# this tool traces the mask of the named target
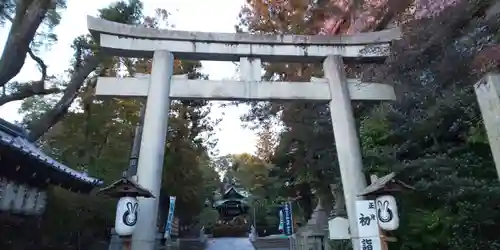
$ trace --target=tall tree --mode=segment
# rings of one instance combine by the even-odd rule
[[[102,247],[106,242],[108,235],[108,230],[112,225],[115,202],[91,196],[85,197],[62,190],[55,188],[49,190],[49,203],[46,211],[41,218],[26,218],[18,223],[2,220],[2,234],[1,247],[7,249],[37,248],[42,249],[76,249]],[[84,95],[90,92],[80,93],[78,87],[71,98],[81,100],[78,104],[79,109],[71,111],[64,121],[57,126],[40,141],[42,147],[60,161],[78,169],[100,177],[108,182],[116,178],[126,164],[127,160],[126,151],[121,149],[128,147],[130,138],[127,132],[132,126],[111,120],[120,116],[123,122],[125,117],[118,112],[111,114],[111,109],[120,107],[112,102],[91,104],[102,112],[90,112],[84,107],[88,103],[88,96]],[[25,120],[29,123],[31,119],[37,121],[50,113],[54,103],[61,102],[56,99],[46,99],[33,97],[25,100],[20,111],[26,115]],[[132,7],[122,2],[113,4],[101,11],[104,18],[121,15],[126,19],[134,19],[133,15],[138,13],[121,12],[121,7],[140,9],[140,2],[131,3]],[[115,62],[113,58],[108,58],[100,69],[99,74],[115,75],[113,66]],[[74,72],[78,71],[78,67],[82,66],[80,59],[84,56],[92,53],[90,49],[84,50],[77,46],[76,51],[77,56],[73,66]],[[20,10],[22,3],[32,6],[45,1],[16,1],[16,5],[11,5]],[[16,230],[21,232],[23,228],[31,228],[29,234],[15,234]],[[87,38],[81,37],[76,40],[75,45],[82,41],[91,41]],[[28,16],[38,12],[32,9],[25,14]],[[92,84],[92,80],[87,80],[86,91]],[[4,56],[13,51],[5,47]],[[17,12],[16,17],[20,20],[21,16],[22,12]],[[14,26],[10,33],[17,32]],[[9,92],[7,96],[15,94],[17,92]],[[81,79],[83,83],[88,74]],[[25,60],[19,55],[19,60]],[[109,103],[109,107],[102,107]]]
[[[498,43],[498,7],[495,1],[436,1],[438,5],[429,1],[414,1],[411,6],[392,19],[401,25],[405,32],[403,39],[395,43],[387,65],[352,72],[352,67],[348,73],[395,85],[399,99],[394,105],[370,105],[364,107],[355,103],[356,113],[359,120],[366,172],[382,175],[392,171],[398,172],[400,178],[416,186],[419,192],[404,195],[400,201],[402,226],[395,234],[400,240],[389,248],[410,249],[498,249],[498,242],[490,232],[497,230],[492,221],[498,220],[499,213],[492,209],[497,206],[489,202],[497,200],[498,185],[496,177],[472,87],[483,72],[497,70],[498,55],[495,51]],[[310,105],[297,106],[291,113],[288,105],[273,105],[265,104],[255,104],[250,117],[258,122],[266,121],[266,115],[283,111],[280,117],[285,125],[274,161],[281,169],[281,174],[290,176],[314,187],[322,187],[314,179],[321,179],[324,174],[313,176],[322,158],[331,157],[323,168],[328,171],[335,160],[335,151],[331,143],[331,126],[325,119],[328,110],[324,107]],[[343,8],[341,12],[326,8],[318,10],[327,13],[318,16],[319,27],[309,26],[309,30],[318,30],[332,34],[366,31],[381,28],[378,24],[391,23],[377,18],[379,10],[369,13],[367,22],[352,17],[363,16],[371,1],[363,1],[363,5],[352,5],[347,1],[315,1],[316,6],[337,3]],[[252,15],[243,15],[249,31],[259,33],[298,33],[293,29],[302,26],[290,22],[290,18],[300,12],[280,11],[283,6],[270,1],[250,1]],[[279,78],[303,76],[304,68],[287,66],[284,70],[282,66],[267,66],[267,74]],[[328,184],[337,175],[334,168],[332,175],[327,177]],[[309,124],[305,118],[313,118],[320,124]],[[390,4],[390,1],[372,1],[376,4]],[[380,6],[383,12],[388,10]],[[426,3],[433,6],[424,7]],[[251,5],[258,2],[262,5]]]
[[[420,191],[403,197],[404,212],[402,220],[406,222],[402,227],[400,237],[406,239],[398,245],[403,249],[425,248],[454,249],[494,249],[498,247],[498,240],[487,232],[498,229],[490,221],[498,220],[499,213],[491,208],[496,206],[489,202],[497,199],[499,186],[477,103],[472,85],[486,72],[499,69],[497,63],[489,57],[482,58],[483,53],[498,43],[499,25],[494,1],[463,1],[455,6],[444,10],[436,16],[409,22],[407,26],[408,31],[403,40],[394,46],[394,55],[386,67],[379,68],[375,75],[378,80],[383,73],[385,79],[394,84],[401,96],[395,105],[380,107],[362,122],[361,134],[366,154],[365,163],[375,172],[397,171],[400,177],[415,185]],[[420,218],[418,224],[414,218]]]
[[[40,137],[39,144],[61,162],[105,180],[106,184],[121,177],[121,173],[127,167],[134,126],[139,121],[139,110],[142,104],[140,100],[111,99],[95,100],[95,76],[116,76],[118,68],[125,68],[125,75],[131,76],[137,73],[149,73],[152,60],[111,57],[100,57],[100,65],[96,71],[75,94],[73,108],[67,110],[67,114],[47,133]],[[178,196],[177,214],[181,217],[181,223],[191,223],[203,209],[205,200],[212,195],[204,190],[217,185],[217,173],[209,167],[208,152],[211,146],[212,121],[206,117],[210,110],[204,101],[174,101],[171,107],[169,135],[167,140],[162,191],[161,200],[168,200],[168,195]],[[27,244],[33,242],[33,248],[42,249],[68,249],[105,248],[109,237],[109,229],[113,226],[116,201],[109,200],[92,196],[84,197],[56,189],[50,190],[49,205],[43,218],[28,219],[20,223],[7,222],[1,218],[1,232],[0,249],[24,249],[31,246]],[[159,9],[153,17],[143,17],[139,0],[130,2],[117,2],[100,11],[103,18],[123,22],[137,18],[137,22],[150,27],[157,28],[165,24],[165,18],[168,12]],[[27,99],[23,102],[21,109],[26,125],[43,118],[60,99],[34,96]],[[199,73],[201,66],[200,62],[175,61],[175,74],[187,74],[191,78],[206,77]],[[96,55],[91,49],[81,50],[75,47],[77,54]],[[75,40],[93,44],[89,36],[82,36]],[[15,232],[28,227],[33,229],[29,233],[15,235]],[[82,57],[78,55],[74,62],[73,69]],[[165,211],[166,206],[162,206],[160,210]]]
[[[22,100],[34,96],[57,94],[57,101],[46,105],[47,109],[35,120],[31,120],[26,126],[29,132],[29,140],[36,141],[54,125],[62,119],[83,88],[87,84],[93,85],[96,81],[88,78],[93,72],[97,75],[101,74],[107,68],[103,64],[107,59],[97,52],[95,43],[88,37],[83,36],[75,40],[73,46],[75,50],[74,62],[69,72],[69,80],[67,81],[48,75],[46,66],[42,58],[35,55],[36,49],[41,43],[37,39],[44,41],[55,40],[55,35],[51,33],[51,28],[58,24],[60,20],[59,11],[65,7],[65,0],[40,0],[32,1],[28,0],[16,1],[8,0],[0,2],[0,13],[2,24],[10,22],[10,32],[0,60],[0,87],[4,87],[4,91],[0,98],[0,105],[13,101]],[[130,24],[138,24],[142,19],[142,3],[138,0],[131,0],[127,2],[122,1],[115,3],[114,10],[102,10],[99,17],[113,21]],[[21,82],[11,81],[20,71],[28,54],[38,64],[41,74],[41,79],[27,82]]]
[[[277,132],[273,131],[273,127],[271,123],[266,123],[262,128],[257,134],[258,135],[258,139],[256,147],[256,153],[257,157],[266,162],[270,162],[273,156],[277,143],[277,138],[276,133]]]
[[[32,59],[38,63],[42,71],[46,70],[46,66],[41,58],[37,57],[30,46],[35,45],[35,38],[43,36],[52,40],[56,37],[51,33],[51,29],[60,22],[60,17],[59,10],[66,8],[66,1],[62,0],[55,1],[51,0],[36,0],[38,1],[24,0],[19,1],[11,0],[5,0],[0,2],[0,24],[10,23],[10,30],[0,61],[0,86],[4,86],[14,77],[18,74],[21,69],[28,54]],[[26,85],[36,89],[37,86],[41,91],[45,91],[43,83],[36,85]],[[44,74],[42,81],[48,76]],[[42,31],[45,27],[45,32]]]

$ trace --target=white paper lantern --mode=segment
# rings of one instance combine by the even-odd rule
[[[22,213],[24,212],[23,209],[25,199],[28,188],[26,185],[22,184],[21,183],[18,187],[15,199],[13,205],[12,211],[15,213]]]
[[[115,231],[118,235],[123,236],[127,236],[132,235],[134,229],[137,221],[138,205],[137,199],[133,197],[123,197],[118,201],[115,222]]]
[[[36,214],[39,215],[43,213],[45,211],[47,199],[47,195],[45,191],[39,191],[36,199],[35,208]]]
[[[15,200],[17,192],[18,186],[16,183],[9,181],[5,187],[4,193],[2,198],[0,202],[0,210],[3,211],[9,211],[13,208],[13,204]]]
[[[391,231],[396,230],[399,226],[399,218],[397,205],[396,201],[394,197],[390,195],[385,195],[377,198],[376,199],[377,217],[379,226],[384,230]]]
[[[36,213],[35,207],[37,198],[38,196],[38,189],[36,188],[29,188],[29,190],[27,192],[27,197],[24,203],[24,207],[23,209],[26,214],[31,215]]]
[[[4,196],[6,187],[8,183],[7,179],[3,178],[0,177],[0,202],[1,200]]]

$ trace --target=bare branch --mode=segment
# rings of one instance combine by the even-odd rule
[[[1,9],[0,11],[0,15],[1,15],[6,19],[12,23],[13,22],[13,18],[9,15],[6,13],[2,13]]]
[[[30,141],[36,141],[54,125],[62,119],[75,99],[78,97],[80,90],[89,74],[95,70],[101,61],[100,57],[96,55],[92,55],[85,59],[81,67],[75,72],[73,74],[68,85],[64,91],[61,98],[52,109],[48,111],[39,119],[31,122],[27,127],[30,132],[28,136]]]
[[[19,89],[13,93],[6,95],[0,96],[0,106],[1,106],[9,102],[14,101],[23,100],[23,99],[37,95],[45,95],[59,93],[62,91],[58,88],[50,88],[46,89],[45,86],[44,81],[34,81],[36,82],[32,82],[24,84],[17,88]]]
[[[29,48],[27,52],[33,60],[39,65],[40,70],[42,74],[40,81],[31,81],[27,83],[23,84],[16,83],[16,85],[20,85],[15,92],[7,95],[3,94],[0,98],[0,106],[12,101],[22,100],[36,95],[45,95],[59,93],[62,91],[56,87],[45,89],[45,82],[47,78],[47,66],[40,57],[36,56],[32,50]]]
[[[47,77],[47,67],[43,60],[39,57],[34,54],[31,48],[29,48],[27,52],[30,56],[39,66],[40,70],[42,74],[41,80],[39,81],[45,82],[45,81]]]

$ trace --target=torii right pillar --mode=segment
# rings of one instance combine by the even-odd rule
[[[363,198],[356,195],[362,192],[366,186],[366,181],[363,172],[362,160],[359,137],[358,136],[347,81],[343,60],[341,56],[337,55],[331,55],[326,58],[323,64],[324,74],[329,83],[331,96],[331,100],[329,106],[336,145],[337,154],[346,204],[346,208],[350,227],[350,233],[354,250],[361,250],[358,238],[359,233],[356,210],[356,201]]]

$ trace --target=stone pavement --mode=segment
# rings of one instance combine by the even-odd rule
[[[206,250],[254,250],[253,246],[247,237],[243,238],[211,238],[207,240],[207,245]]]

